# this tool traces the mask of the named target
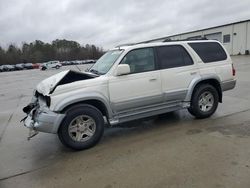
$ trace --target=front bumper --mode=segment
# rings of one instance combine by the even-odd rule
[[[37,107],[33,108],[27,116],[27,117],[24,121],[24,126],[30,129],[31,130],[39,131],[40,132],[53,133],[57,133],[58,131],[58,129],[62,121],[65,116],[65,114],[61,114],[51,111],[46,107],[42,108],[38,108]]]

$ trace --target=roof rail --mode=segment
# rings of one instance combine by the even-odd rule
[[[192,38],[193,37],[185,39],[179,40],[173,40],[170,38],[166,38],[168,39],[163,40],[163,42],[172,42],[185,41],[189,41],[202,40],[209,40],[205,37],[198,37]]]
[[[115,47],[118,48],[125,46],[131,46],[140,44],[153,43],[156,41],[146,41],[144,42],[130,43],[118,45]]]
[[[122,47],[125,46],[132,46],[138,44],[136,43],[129,43],[125,44],[117,45],[116,48]]]

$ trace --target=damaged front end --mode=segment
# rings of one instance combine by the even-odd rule
[[[73,82],[80,81],[97,77],[98,76],[94,75],[68,70],[70,71],[64,71],[46,79],[39,83],[34,93],[30,104],[29,104],[23,108],[23,112],[27,114],[27,116],[21,120],[24,124],[25,127],[29,128],[29,133],[28,140],[34,136],[39,132],[53,133],[57,133],[59,127],[65,115],[60,113],[51,111],[49,107],[50,107],[51,100],[50,95],[55,91],[56,87],[60,85],[69,84]]]
[[[23,120],[25,128],[26,127],[30,130],[29,133],[28,139],[32,138],[34,136],[39,132],[53,133],[57,133],[57,131],[61,123],[61,122],[65,116],[65,114],[56,113],[50,110],[49,107],[49,98],[48,96],[44,96],[36,91],[35,94],[32,99],[32,102],[22,109],[27,115]]]

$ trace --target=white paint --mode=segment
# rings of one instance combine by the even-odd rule
[[[46,96],[48,96],[51,90],[53,90],[53,89],[56,85],[69,71],[68,69],[67,71],[63,71],[48,78],[40,82],[37,86],[36,90],[40,93]]]
[[[189,86],[193,79],[211,74],[217,75],[222,82],[235,79],[232,75],[232,62],[229,55],[227,60],[211,63],[203,63],[199,57],[186,42],[175,42],[165,43],[159,42],[161,43],[151,43],[122,47],[124,51],[107,74],[93,79],[84,80],[58,86],[52,94],[48,94],[54,87],[69,71],[65,71],[55,75],[43,81],[37,86],[37,90],[45,95],[50,95],[51,99],[51,104],[50,109],[53,110],[57,104],[64,100],[68,100],[72,97],[90,95],[91,98],[91,93],[97,93],[107,99],[111,103],[120,103],[128,101],[132,99],[137,99],[160,95],[163,93],[188,89]],[[131,50],[146,47],[169,45],[173,45],[174,43],[185,47],[191,56],[194,62],[194,65],[169,69],[152,71],[132,74],[127,75],[117,76],[117,68],[123,57]],[[201,42],[212,42],[210,41],[198,41]]]

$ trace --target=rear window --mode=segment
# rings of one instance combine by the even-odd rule
[[[219,43],[213,42],[204,42],[200,43],[196,42],[198,43],[188,43],[199,56],[205,64],[206,63],[210,63],[212,62],[226,60],[227,58],[227,56],[224,50]]]

